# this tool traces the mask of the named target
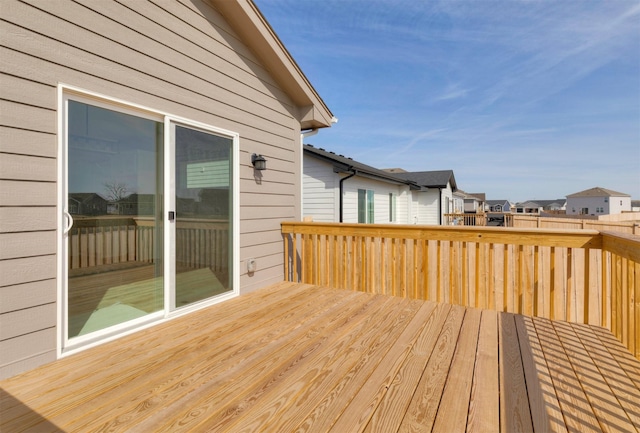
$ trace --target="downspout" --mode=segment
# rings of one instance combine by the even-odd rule
[[[442,193],[442,188],[438,188],[439,192],[438,212],[438,225],[442,225],[442,198],[443,200]]]
[[[348,179],[356,175],[357,174],[357,170],[355,170],[351,167],[349,167],[350,174],[339,181],[339,192],[340,196],[339,205],[339,222],[342,223],[343,221],[343,200],[344,202],[343,195],[343,183]]]

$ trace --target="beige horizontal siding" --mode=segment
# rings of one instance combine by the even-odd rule
[[[44,181],[55,182],[57,178],[57,164],[56,159],[45,157],[9,154],[2,154],[0,158],[0,179],[39,181]]]
[[[12,374],[40,365],[45,362],[55,360],[56,356],[56,339],[55,328],[47,328],[39,331],[34,332],[18,337],[2,341],[2,351],[0,351],[0,377],[7,377]]]
[[[268,93],[275,92],[278,99],[288,100],[288,96],[278,88],[277,82],[262,65],[251,50],[240,40],[221,14],[215,8],[210,6],[206,1],[196,0],[177,1],[168,5],[159,0],[151,0],[155,5],[160,5],[172,15],[184,22],[201,34],[205,34],[222,47],[218,49],[224,59],[255,76],[268,86]],[[190,33],[190,39],[194,40],[195,35]],[[129,4],[136,3],[135,0],[128,0]],[[216,31],[211,33],[212,26]]]
[[[291,207],[263,207],[249,206],[245,207],[241,205],[241,221],[245,223],[249,220],[253,219],[270,218],[274,218],[291,219],[295,217],[295,215]]]
[[[17,101],[22,104],[33,105],[39,107],[55,107],[57,99],[56,87],[51,85],[47,85],[10,75],[3,75],[0,79],[0,95],[2,95],[2,99],[13,101]]]
[[[248,193],[243,195],[243,199],[244,203],[249,203],[253,206],[258,207],[271,207],[275,206],[280,207],[289,207],[292,202],[295,198],[292,194],[269,195],[255,193]]]
[[[191,73],[207,76],[209,80],[224,89],[237,89],[237,93],[249,97],[256,102],[277,112],[288,115],[293,106],[282,102],[288,100],[287,96],[273,84],[271,77],[257,63],[239,55],[220,37],[206,32],[210,28],[218,29],[221,18],[217,16],[215,22],[206,22],[197,29],[194,22],[202,23],[197,15],[194,19],[193,11],[176,4],[176,12],[181,15],[183,11],[189,15],[184,18],[189,25],[181,27],[181,33],[173,32],[175,16],[167,15],[164,10],[158,7],[150,7],[148,3],[129,0],[121,3],[107,2],[98,5],[90,0],[81,0],[83,6],[95,10],[123,26],[127,31],[114,36],[120,42],[142,52],[149,52],[148,43],[160,45],[157,51],[162,58],[166,58],[168,63],[174,62],[174,55],[180,55],[181,68]],[[144,35],[148,39],[140,39],[129,31]],[[254,57],[250,51],[244,49],[246,56]],[[161,7],[171,7],[166,2]],[[239,50],[245,46],[237,43]]]
[[[33,307],[27,310],[18,310],[0,315],[0,341],[35,332],[48,328],[52,328],[56,326],[56,305],[52,303]]]
[[[54,183],[23,181],[0,180],[0,206],[55,206],[57,199],[56,185]]]
[[[44,280],[15,285],[4,287],[0,287],[0,314],[18,310],[25,310],[35,306],[56,302],[57,292],[55,279]]]
[[[52,254],[56,253],[56,231],[49,231],[47,232],[33,232],[0,234],[0,243],[3,247],[0,251],[0,260]]]
[[[8,286],[42,280],[56,278],[56,255],[48,255],[46,256],[39,256],[24,258],[20,258],[0,261],[0,275],[2,275],[0,282],[0,286]]]
[[[43,230],[56,230],[56,207],[0,207],[0,233],[29,232]]]
[[[286,117],[281,115],[280,125],[271,120],[276,113],[234,93],[207,81],[207,75],[197,76],[177,68],[185,60],[178,57],[167,63],[157,59],[159,53],[154,51],[138,52],[111,40],[106,36],[93,33],[93,28],[97,27],[111,37],[110,32],[117,29],[112,21],[110,26],[104,23],[105,18],[73,3],[51,2],[38,4],[54,9],[53,13],[60,15],[63,19],[28,5],[10,2],[8,8],[10,13],[20,16],[20,26],[8,24],[7,46],[17,49],[22,48],[23,38],[32,39],[28,53],[44,59],[60,62],[69,68],[108,78],[115,82],[127,83],[136,88],[143,89],[155,95],[170,94],[173,100],[184,106],[200,107],[204,108],[216,103],[224,107],[224,117],[230,120],[242,120],[246,126],[283,137],[289,137],[291,125],[285,125]],[[90,31],[64,21],[62,19],[92,24]],[[47,37],[31,32],[30,28],[47,27]],[[149,51],[155,48],[147,43]],[[165,47],[160,53],[167,52]]]
[[[49,133],[43,133],[19,129],[12,127],[0,126],[0,152],[20,154],[25,154],[34,156],[49,157],[55,157],[57,150],[57,139],[55,134]]]
[[[57,128],[56,123],[56,112],[52,106],[51,109],[42,108],[18,103],[12,101],[0,100],[0,111],[2,114],[2,125],[16,128],[49,133],[55,133]]]

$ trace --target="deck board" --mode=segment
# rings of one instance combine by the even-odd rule
[[[527,392],[526,382],[515,321],[515,315],[511,313],[504,313],[499,316],[498,322],[499,326],[499,340],[500,354],[499,358],[500,378],[500,404],[501,422],[501,430],[507,432],[517,431],[519,432],[532,431],[533,427]]]
[[[500,431],[499,404],[499,389],[498,334],[498,313],[491,310],[483,310],[481,319],[473,377],[473,382],[469,405],[467,432],[493,432]]]
[[[579,380],[575,373],[570,360],[550,320],[546,319],[534,319],[534,323],[540,339],[540,343],[547,363],[566,426],[569,432],[601,432],[602,430]]]
[[[546,431],[558,433],[566,433],[567,429],[551,377],[535,327],[531,318],[524,316],[516,316],[515,320],[519,341],[521,341],[520,348],[527,387],[529,404],[534,430],[539,431]]]
[[[280,283],[104,344],[0,382],[0,431],[113,431],[144,432],[153,431],[306,432],[489,431],[587,432],[640,430],[640,363],[603,328],[415,300],[290,283]]]

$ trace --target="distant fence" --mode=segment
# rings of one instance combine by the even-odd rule
[[[632,221],[622,221],[618,222],[608,221],[604,221],[589,219],[583,219],[548,217],[541,217],[525,215],[513,215],[513,227],[518,228],[542,228],[546,229],[550,228],[557,229],[589,229],[601,231],[610,231],[629,234],[640,235],[640,223]]]
[[[640,235],[640,222],[636,221],[609,221],[593,219],[585,219],[561,217],[553,217],[507,213],[489,212],[476,214],[468,213],[464,213],[444,214],[443,225],[450,226],[499,226],[521,228],[562,229],[584,229],[614,232],[637,235]]]
[[[513,214],[502,212],[491,212],[487,213],[461,213],[443,214],[443,225],[464,226],[499,226],[512,227],[512,218]]]

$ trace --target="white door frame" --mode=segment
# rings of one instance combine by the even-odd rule
[[[57,170],[58,174],[57,195],[57,298],[58,302],[57,315],[56,350],[58,359],[97,345],[102,344],[199,309],[221,302],[239,295],[240,278],[239,274],[240,254],[239,228],[240,224],[239,212],[240,208],[239,173],[239,134],[234,132],[177,116],[73,86],[60,83],[58,87],[58,111],[57,115],[58,131]],[[68,228],[68,160],[67,111],[69,99],[158,121],[164,123],[164,238],[164,309],[134,320],[83,336],[73,338],[71,342],[68,337],[67,285],[68,245],[66,234]],[[172,243],[175,238],[175,224],[168,223],[168,210],[175,210],[175,175],[174,170],[175,144],[171,139],[171,124],[178,124],[231,138],[233,143],[231,153],[233,162],[231,166],[230,182],[232,189],[231,245],[232,255],[231,259],[232,291],[177,309],[171,309],[171,298],[175,306],[175,250]]]

